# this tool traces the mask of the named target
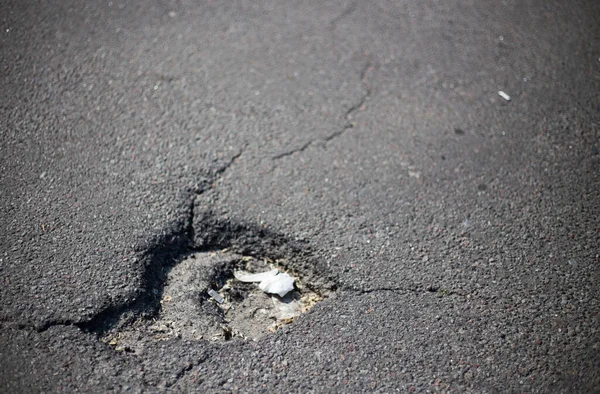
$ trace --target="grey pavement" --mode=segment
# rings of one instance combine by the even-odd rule
[[[548,392],[600,392],[600,5],[595,1],[297,1],[26,1],[0,3],[0,392],[8,392]],[[236,338],[226,341],[139,338],[140,349],[120,352],[102,336],[132,323],[155,318],[166,272],[191,251],[223,251],[281,260],[329,296],[292,323],[255,341]]]

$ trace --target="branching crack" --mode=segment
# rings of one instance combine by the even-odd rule
[[[304,151],[315,143],[319,141],[326,143],[338,137],[356,125],[352,120],[352,114],[363,107],[371,95],[371,90],[365,81],[367,73],[371,68],[372,64],[369,60],[361,70],[360,75],[360,81],[364,88],[365,92],[356,103],[350,106],[346,111],[344,117],[346,124],[340,129],[322,138],[308,141],[304,145],[294,149],[280,153],[272,157],[272,160],[277,160]]]
[[[273,261],[293,261],[295,270],[302,273],[307,280],[314,280],[313,284],[326,291],[336,289],[335,283],[316,274],[319,268],[310,251],[300,240],[291,240],[266,228],[233,221],[226,217],[221,217],[202,204],[198,205],[197,197],[213,186],[243,153],[239,152],[226,163],[216,169],[194,186],[185,190],[179,208],[178,220],[170,223],[166,228],[136,247],[136,267],[139,271],[135,292],[120,294],[119,298],[108,300],[93,316],[70,320],[64,319],[48,319],[37,326],[31,325],[21,325],[21,329],[29,329],[43,332],[54,326],[74,326],[86,333],[94,334],[100,339],[110,332],[115,332],[143,321],[148,322],[157,317],[161,310],[161,301],[170,270],[180,262],[183,256],[192,251],[200,253],[228,249],[245,256],[266,256]],[[175,380],[181,378],[191,367],[185,364]]]

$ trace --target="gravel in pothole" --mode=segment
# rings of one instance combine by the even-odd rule
[[[202,252],[192,253],[166,272],[164,285],[157,295],[160,300],[160,309],[153,319],[143,318],[118,325],[107,333],[101,340],[114,346],[116,350],[138,352],[143,343],[150,340],[157,341],[178,338],[190,340],[226,341],[235,338],[255,340],[292,322],[329,294],[327,290],[314,290],[302,281],[302,277],[299,273],[285,269],[286,261],[281,260],[259,259],[230,253],[225,250],[217,252]],[[234,277],[234,272],[243,271],[250,273],[266,272],[277,268],[282,272],[286,272],[295,278],[294,289],[283,297],[263,292],[257,283],[244,283]],[[215,292],[212,296],[208,294],[211,288]]]

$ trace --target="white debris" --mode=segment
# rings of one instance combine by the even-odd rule
[[[220,296],[217,292],[212,289],[209,289],[208,292],[209,295],[219,303],[223,303],[224,301],[223,297]]]
[[[265,292],[271,294],[277,294],[281,297],[284,297],[286,294],[294,289],[294,283],[295,279],[286,273],[281,273],[273,277],[268,278],[259,284],[259,288]]]
[[[235,278],[243,282],[259,282],[259,288],[265,292],[271,294],[276,294],[282,297],[294,289],[295,278],[286,273],[281,273],[276,269],[261,273],[251,274],[241,271],[234,272]]]
[[[283,301],[279,298],[275,296],[271,297],[273,308],[271,314],[279,320],[292,319],[302,314],[303,305],[300,301],[296,300],[288,301],[290,300]]]
[[[508,94],[503,91],[499,91],[498,93],[501,97],[507,101],[510,101],[511,99],[511,98]]]
[[[409,177],[415,177],[413,178],[419,179],[421,176],[420,172],[416,171],[410,171],[409,169],[408,173]]]
[[[278,268],[273,270],[265,272],[260,273],[252,274],[242,271],[238,271],[234,272],[235,278],[243,282],[261,282],[267,278],[276,276],[279,272]]]

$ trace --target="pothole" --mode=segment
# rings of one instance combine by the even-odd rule
[[[256,340],[292,322],[324,298],[331,296],[331,291],[307,275],[290,269],[286,261],[245,256],[223,250],[215,252],[202,252],[190,253],[182,261],[165,271],[164,282],[161,289],[153,289],[154,297],[160,304],[157,313],[151,318],[141,316],[121,322],[105,333],[101,339],[119,351],[137,352],[146,341],[158,341],[179,338],[186,340],[202,340],[221,342],[237,338],[244,340]],[[263,273],[274,269],[294,277],[294,288],[282,297],[275,294],[268,294],[259,288],[258,283],[246,283],[235,278],[234,272]]]

